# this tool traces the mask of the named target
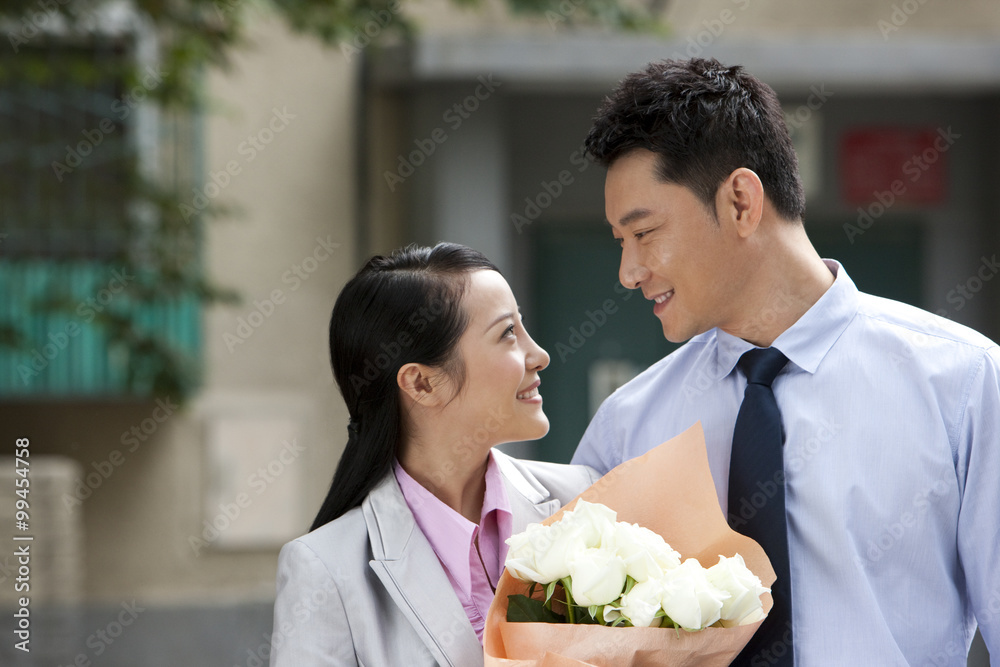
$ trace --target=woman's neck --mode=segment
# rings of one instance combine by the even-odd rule
[[[402,446],[398,455],[399,463],[408,474],[441,501],[474,523],[479,524],[486,488],[486,476],[489,454],[477,456],[464,445],[453,447],[411,440]]]

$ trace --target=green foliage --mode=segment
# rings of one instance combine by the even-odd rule
[[[517,594],[508,596],[509,601],[506,618],[507,622],[535,622],[566,623],[566,617],[554,612],[541,600],[531,598],[524,595]]]

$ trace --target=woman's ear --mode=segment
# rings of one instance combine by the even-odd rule
[[[759,225],[763,213],[764,195],[763,186],[757,174],[743,166],[733,171],[720,187],[717,196],[717,208],[720,224],[733,226],[740,237],[747,238],[753,234]]]
[[[397,384],[404,394],[414,403],[429,407],[443,404],[447,399],[447,378],[442,371],[422,364],[414,363],[407,363],[401,367],[397,373]]]

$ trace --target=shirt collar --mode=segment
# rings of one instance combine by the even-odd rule
[[[498,512],[496,526],[510,526],[511,509],[500,470],[491,449],[489,453],[485,479],[486,487],[479,525],[473,523],[440,500],[407,473],[398,462],[394,462],[394,473],[407,504],[414,516],[415,521],[428,540],[438,558],[451,578],[467,596],[471,595],[470,550],[475,549],[474,540],[480,527],[491,512]],[[501,552],[506,550],[504,538],[508,536],[500,536]],[[505,553],[500,553],[500,564],[504,561]]]
[[[859,301],[857,288],[840,263],[830,259],[823,259],[824,263],[835,277],[834,283],[794,324],[777,337],[771,346],[778,349],[794,364],[810,374],[815,373],[823,359],[857,313]],[[714,371],[714,379],[718,380],[732,372],[741,356],[754,347],[751,343],[718,329],[700,335],[704,342],[711,344],[713,335],[716,345]]]

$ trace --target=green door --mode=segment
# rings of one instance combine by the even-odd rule
[[[640,291],[625,289],[618,281],[620,247],[605,224],[584,226],[538,226],[533,230],[535,321],[526,323],[530,333],[551,357],[550,365],[541,375],[545,409],[551,423],[550,433],[537,444],[536,457],[544,461],[569,462],[599,402],[615,388],[677,347],[665,340],[659,320],[652,313],[652,304],[644,299]]]

